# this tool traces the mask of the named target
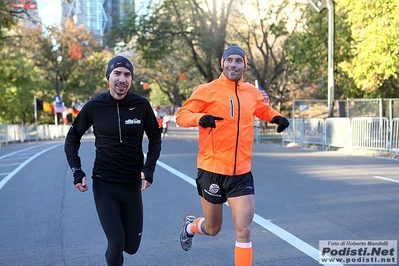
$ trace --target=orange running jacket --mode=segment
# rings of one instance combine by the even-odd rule
[[[240,79],[237,83],[226,78],[222,72],[219,78],[209,83],[197,86],[190,97],[177,112],[176,118],[176,122],[179,126],[186,127],[198,127],[199,125],[198,121],[204,114],[210,114],[224,119],[216,122],[216,128],[205,128],[199,127],[199,137],[198,143],[199,147],[199,151],[197,159],[197,167],[204,170],[211,172],[230,176],[244,174],[251,170],[252,148],[254,137],[254,115],[262,120],[269,121],[275,116],[282,116],[281,114],[270,107],[265,101],[263,96],[259,90],[253,85]]]

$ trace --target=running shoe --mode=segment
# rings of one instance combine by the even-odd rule
[[[191,223],[195,220],[195,216],[191,215],[186,215],[184,218],[183,222],[183,226],[181,231],[180,234],[180,243],[183,249],[183,250],[187,251],[191,249],[192,244],[194,235],[192,236],[188,235],[187,231],[186,230],[187,225]]]

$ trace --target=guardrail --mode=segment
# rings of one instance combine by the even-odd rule
[[[391,120],[385,117],[356,117],[352,119],[346,118],[333,118],[319,119],[315,118],[307,119],[290,119],[290,127],[284,131],[282,138],[283,146],[286,142],[302,147],[312,144],[321,146],[323,149],[332,147],[341,148],[362,149],[383,151],[399,153],[399,117]]]
[[[328,118],[290,119],[290,127],[280,134],[276,132],[277,125],[271,124],[264,121],[255,120],[255,143],[261,143],[270,140],[282,140],[282,145],[288,145],[302,147],[310,145],[318,145],[321,149],[338,148],[345,148],[374,150],[392,152],[399,154],[399,118],[389,119],[385,117],[356,117],[351,119],[347,118]],[[8,143],[25,142],[60,138],[65,137],[71,125],[40,125],[36,126],[12,125],[0,125],[0,146]]]
[[[71,125],[38,125],[37,127],[34,125],[12,125],[2,124],[0,127],[0,146],[10,144],[8,143],[27,142],[42,140],[54,139],[62,137],[65,137]]]
[[[390,124],[390,140],[389,138],[390,143],[390,147],[391,151],[393,151],[397,153],[399,153],[399,118],[396,118],[392,120]]]

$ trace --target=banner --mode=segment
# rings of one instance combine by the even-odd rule
[[[57,113],[67,113],[69,112],[67,107],[63,106],[62,99],[60,95],[56,95],[54,98],[54,105],[55,103],[54,112]]]

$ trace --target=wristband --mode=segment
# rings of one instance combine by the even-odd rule
[[[73,173],[78,170],[81,170],[81,167],[73,167],[71,168],[72,172]]]

